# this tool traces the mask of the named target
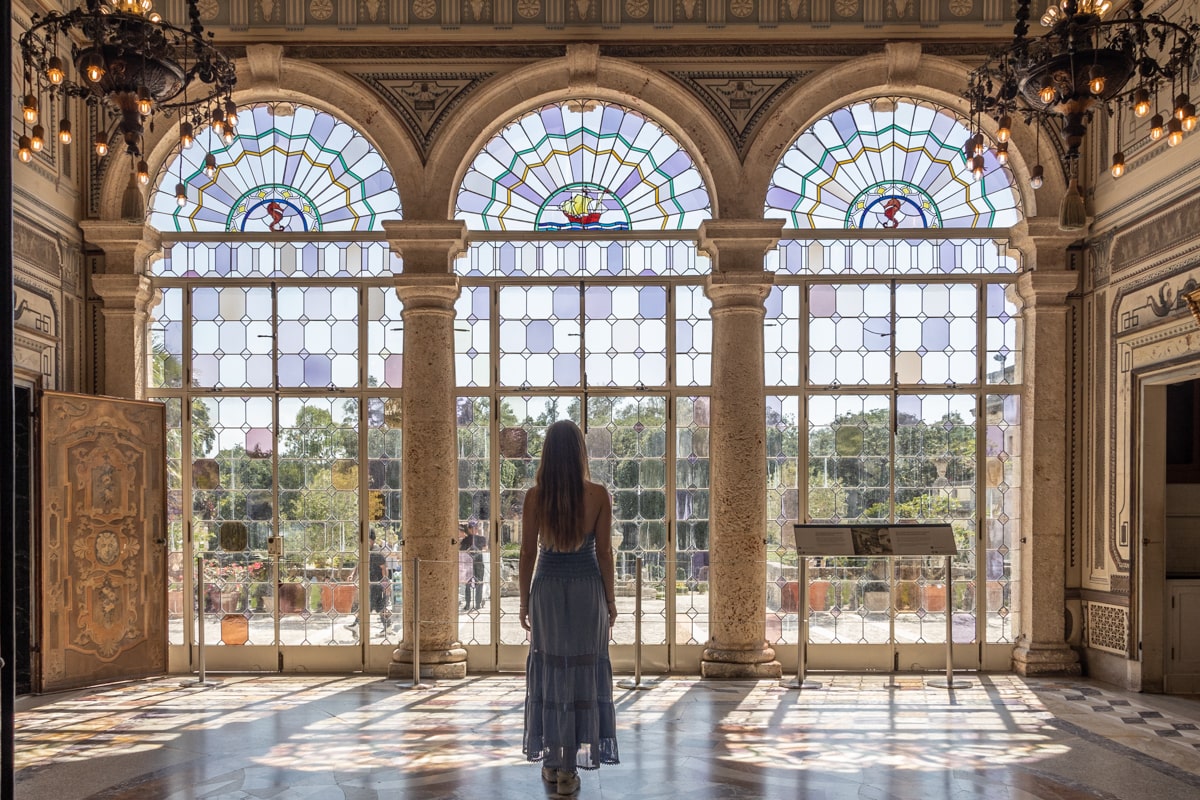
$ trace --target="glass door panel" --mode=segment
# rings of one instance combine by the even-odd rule
[[[403,554],[401,546],[402,532],[402,431],[401,398],[397,396],[368,397],[365,416],[367,456],[366,464],[367,510],[370,528],[376,535],[374,546],[382,551],[384,559],[383,575],[371,579],[370,552],[366,576],[373,586],[365,587],[366,601],[371,623],[369,627],[371,644],[394,644],[401,639]],[[381,614],[389,608],[393,625],[385,631],[378,623]],[[364,599],[361,594],[356,599],[356,606],[361,607]],[[363,592],[362,581],[356,581],[356,591]],[[358,576],[364,576],[363,570],[358,570]]]
[[[497,447],[499,458],[499,482],[498,512],[503,538],[508,539],[502,547],[501,574],[517,575],[522,534],[521,517],[525,492],[534,485],[545,428],[558,419],[570,419],[582,425],[580,398],[573,396],[522,396],[500,398]],[[507,597],[502,589],[499,607],[499,644],[504,645],[522,645],[519,652],[501,653],[500,665],[504,666],[514,660],[522,665],[528,637],[519,620],[519,595],[514,593]],[[577,300],[577,289],[572,289]]]
[[[675,484],[675,530],[674,557],[676,577],[674,591],[674,629],[673,644],[699,647],[706,644],[709,637],[709,517],[710,399],[706,396],[678,397],[675,402]]]
[[[667,645],[667,624],[666,589],[674,584],[667,556],[667,411],[666,398],[653,396],[623,397],[593,395],[587,398],[587,440],[592,480],[607,486],[612,494],[614,559],[618,608],[621,613],[611,634],[615,644],[635,644],[634,612],[636,560],[640,555],[643,565],[642,640],[645,645]]]
[[[491,400],[485,397],[459,397],[456,408],[458,455],[458,531],[455,536],[459,541],[458,597],[460,642],[468,646],[490,645],[492,641],[492,618],[499,598],[509,605],[518,598],[517,567],[519,555],[519,529],[520,508],[502,510],[499,534],[500,554],[498,559],[490,557],[491,527]]]

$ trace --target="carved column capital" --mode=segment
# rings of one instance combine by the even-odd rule
[[[1036,271],[1023,273],[1017,280],[1017,291],[1026,309],[1044,309],[1056,307],[1065,308],[1066,299],[1071,292],[1075,291],[1079,284],[1079,273],[1075,272],[1049,271],[1051,272]]]
[[[783,220],[727,219],[716,219],[703,222],[699,229],[698,248],[712,259],[714,273],[752,273],[763,274],[763,257],[770,249],[778,244],[783,228]]]
[[[140,222],[113,220],[100,221],[94,220],[84,220],[79,223],[87,243],[104,251],[105,255],[105,273],[139,275],[146,273],[151,259],[160,256],[162,247],[160,232]]]
[[[453,274],[453,261],[466,250],[466,222],[458,221],[400,220],[396,221],[385,221],[383,225],[392,251],[404,259],[404,275],[444,275]]]

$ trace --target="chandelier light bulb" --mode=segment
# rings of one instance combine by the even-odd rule
[[[1149,100],[1149,93],[1147,89],[1143,88],[1139,88],[1135,90],[1133,99],[1135,115],[1140,118],[1149,114],[1151,108]]]
[[[181,208],[187,204],[186,188],[184,183],[178,182],[175,188],[175,193],[177,206]]]
[[[973,154],[976,158],[982,156],[985,151],[985,142],[982,132],[975,134]]]
[[[235,132],[232,126],[226,124],[223,126],[222,139],[225,144],[232,144],[235,138]]]
[[[211,119],[214,128],[224,123],[224,111],[219,107],[215,107],[211,113]]]
[[[153,104],[151,96],[148,89],[144,85],[138,87],[137,94],[137,110],[143,116],[147,116],[151,114],[153,110]]]
[[[1112,176],[1116,179],[1122,177],[1126,171],[1125,158],[1123,152],[1118,151],[1113,156],[1111,171]]]
[[[1041,24],[1045,27],[1052,27],[1059,17],[1060,13],[1058,6],[1050,5],[1041,18]]]
[[[62,60],[58,56],[54,56],[49,59],[47,70],[47,79],[54,85],[61,85],[65,77],[65,73]]]
[[[153,8],[153,0],[141,0],[140,5],[143,13],[149,13]]]
[[[37,122],[38,118],[38,102],[36,97],[32,94],[28,94],[23,98],[22,109],[23,119],[28,124],[33,124]]]
[[[18,149],[18,158],[22,163],[29,163],[32,159],[31,139],[26,135],[19,136]]]
[[[1094,95],[1102,95],[1105,90],[1106,82],[1105,77],[1098,66],[1093,65],[1089,72],[1089,91]]]
[[[1174,147],[1181,143],[1183,139],[1182,123],[1179,119],[1173,118],[1168,122],[1168,128],[1167,141],[1169,146]]]
[[[73,139],[70,120],[65,118],[60,121],[58,133],[59,141],[64,145],[69,145]]]
[[[34,152],[38,152],[43,151],[45,139],[45,131],[43,126],[39,124],[34,126],[31,133],[30,146]]]
[[[146,185],[150,182],[150,177],[147,163],[143,160],[139,160],[136,167],[136,177],[139,184]]]
[[[1002,144],[996,147],[996,157],[999,164],[1003,166],[1008,164],[1009,158],[1008,149],[1006,144]]]
[[[998,142],[1002,144],[1009,143],[1011,136],[1011,117],[1006,114],[1000,119],[996,137]]]
[[[1149,133],[1151,140],[1158,141],[1164,136],[1164,121],[1161,114],[1155,114],[1151,120],[1151,125]]]
[[[206,176],[211,179],[214,178],[217,170],[216,158],[210,153],[205,155],[205,158],[203,170]]]
[[[225,122],[231,127],[236,127],[238,120],[236,103],[230,99],[225,101]]]
[[[1189,104],[1189,97],[1186,93],[1182,93],[1175,98],[1175,106],[1173,112],[1173,116],[1181,121],[1185,118],[1187,105]]]
[[[1041,189],[1044,184],[1044,169],[1042,165],[1038,164],[1031,169],[1029,184],[1035,190]]]
[[[1182,121],[1182,127],[1185,132],[1192,132],[1197,126],[1197,118],[1195,105],[1189,102],[1185,109],[1185,115]]]
[[[84,71],[88,80],[93,83],[99,83],[105,75],[105,68],[102,56],[96,51],[89,53],[84,62]]]
[[[194,141],[194,130],[191,123],[185,121],[180,124],[180,143],[182,149],[190,149]]]
[[[1039,98],[1043,103],[1048,104],[1052,103],[1057,98],[1057,92],[1049,78],[1047,78],[1039,91]]]
[[[107,140],[103,131],[98,131],[94,140],[94,150],[97,156],[102,158],[107,155],[109,149]]]
[[[978,180],[982,178],[984,174],[985,164],[983,155],[977,155],[973,158],[972,169],[973,179]]]

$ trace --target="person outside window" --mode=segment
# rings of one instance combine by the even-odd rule
[[[463,610],[477,610],[482,608],[486,569],[484,556],[488,543],[487,537],[480,531],[480,523],[476,520],[470,520],[459,544],[460,553],[469,555],[470,567],[464,576],[464,599]],[[460,554],[460,560],[467,561]]]

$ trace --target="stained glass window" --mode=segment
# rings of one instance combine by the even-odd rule
[[[381,230],[381,220],[401,218],[400,198],[388,166],[370,142],[358,131],[328,113],[293,103],[266,103],[240,108],[235,135],[228,144],[211,126],[199,130],[191,147],[179,150],[163,171],[150,200],[149,223],[160,231],[221,231],[250,233]],[[175,194],[175,183],[185,183],[187,202],[180,207]],[[213,154],[216,167],[205,170],[206,154]]]
[[[483,147],[473,161],[459,189],[455,216],[474,230],[539,231],[580,230],[651,230],[692,229],[711,216],[708,190],[690,155],[661,127],[633,110],[597,101],[548,104],[509,123]]]
[[[871,229],[969,227],[1008,227],[1020,221],[1019,200],[1010,171],[998,162],[990,148],[985,153],[985,174],[976,181],[967,165],[963,148],[970,134],[965,120],[943,107],[907,99],[879,98],[838,109],[810,126],[783,155],[769,185],[764,215],[768,218],[784,218],[786,227]]]

